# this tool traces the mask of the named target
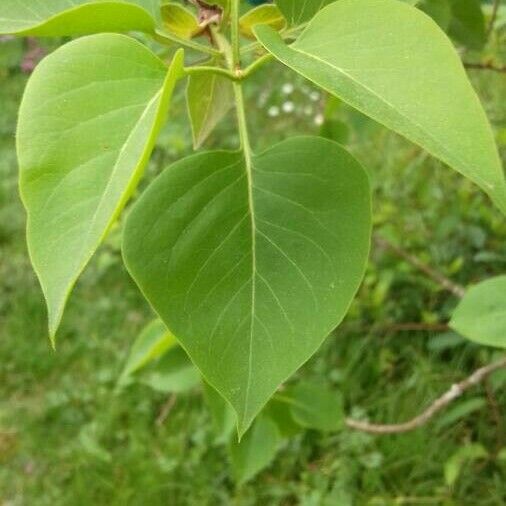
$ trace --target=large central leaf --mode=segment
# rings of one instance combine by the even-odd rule
[[[73,35],[97,33],[107,31],[126,31],[135,30],[147,32],[154,31],[155,21],[159,16],[159,0],[12,0],[0,0],[0,33],[9,33],[26,35],[53,36]]]
[[[339,0],[325,8],[312,19],[303,33],[291,46],[287,46],[278,34],[266,25],[259,25],[254,29],[261,43],[279,60],[329,92],[341,98],[359,110],[425,148],[429,152],[478,184],[506,215],[506,183],[491,128],[477,96],[468,80],[461,62],[451,43],[435,22],[416,8],[394,0]]]
[[[360,165],[337,144],[320,138],[294,138],[277,145],[245,162],[242,153],[216,152],[198,154],[177,163],[165,171],[143,195],[130,214],[124,233],[124,256],[127,267],[154,308],[184,347],[206,378],[230,403],[237,413],[239,430],[242,434],[277,387],[314,353],[328,334],[343,318],[362,278],[368,252],[370,233],[370,197],[367,177]]]
[[[81,38],[58,49],[39,65],[29,81],[21,107],[17,134],[21,194],[28,213],[27,238],[32,261],[41,283],[48,304],[50,332],[54,336],[70,289],[114,221],[139,180],[167,112],[169,100],[182,67],[182,53],[177,54],[168,72],[165,64],[148,49],[133,39],[122,35],[104,34]]]

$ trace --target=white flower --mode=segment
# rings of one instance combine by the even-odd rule
[[[282,92],[287,95],[291,94],[294,90],[294,85],[291,83],[285,83],[282,87]]]
[[[294,111],[295,107],[294,103],[291,101],[285,101],[282,106],[282,110],[286,113],[291,113]]]
[[[272,117],[276,117],[279,116],[280,112],[279,107],[277,106],[271,106],[268,110],[268,116]]]

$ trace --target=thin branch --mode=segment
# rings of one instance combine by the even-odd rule
[[[169,396],[169,397],[165,403],[163,404],[159,414],[155,422],[157,427],[161,427],[165,422],[173,408],[175,404],[178,396],[174,393]]]
[[[475,70],[485,70],[492,71],[500,73],[506,73],[506,65],[497,66],[492,62],[464,62],[464,67],[468,69]]]
[[[503,446],[503,421],[501,413],[501,409],[498,402],[493,390],[490,382],[488,378],[484,382],[487,401],[490,411],[492,420],[496,426],[496,453],[500,451]]]
[[[445,393],[435,401],[424,411],[419,415],[412,419],[404,423],[396,424],[377,424],[356,420],[349,418],[346,419],[346,426],[351,429],[368,433],[381,435],[402,433],[412,431],[422,426],[431,420],[435,415],[461,396],[467,390],[481,383],[492,373],[502,368],[506,368],[506,356],[498,361],[478,369],[470,376],[466,379],[454,385]]]
[[[232,81],[238,81],[242,79],[242,77],[237,75],[229,70],[224,68],[213,66],[209,66],[197,65],[199,66],[185,67],[184,71],[186,75],[199,74],[212,74],[219,75],[228,79]]]
[[[379,328],[380,331],[387,333],[405,332],[407,331],[418,332],[430,331],[435,332],[443,332],[449,330],[449,326],[444,323],[426,323],[415,322],[411,323],[395,323],[388,325]]]
[[[487,29],[486,37],[489,38],[492,33],[494,29],[497,18],[498,13],[501,0],[494,0],[491,16]]]
[[[403,259],[422,272],[444,289],[452,293],[460,298],[464,296],[465,292],[464,287],[455,283],[438,271],[422,262],[418,258],[383,238],[375,235],[375,241],[377,245],[392,252]]]

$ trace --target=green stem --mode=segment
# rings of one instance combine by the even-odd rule
[[[296,38],[300,33],[307,25],[307,23],[300,24],[296,27],[290,28],[280,32],[281,37],[285,40],[291,38]],[[241,50],[241,54],[243,55],[260,49],[264,49],[260,42],[256,41],[244,46]]]
[[[236,69],[240,68],[240,55],[241,51],[240,46],[239,18],[239,0],[232,0],[231,5],[231,33],[232,55],[233,63]]]
[[[266,63],[273,59],[273,55],[269,53],[262,56],[249,65],[241,74],[241,79],[246,79],[262,67]]]
[[[157,30],[154,36],[155,40],[163,44],[176,43],[188,48],[201,52],[214,56],[220,56],[223,54],[221,52],[215,49],[193,41],[191,40],[183,39],[170,33],[164,32]]]
[[[242,84],[239,82],[233,82],[235,98],[238,126],[241,150],[243,150],[247,165],[249,170],[251,163],[251,149],[247,125]]]
[[[247,126],[242,83],[238,82],[234,82],[234,90],[236,106],[238,125],[241,148],[244,152],[249,180],[251,175],[251,151]],[[229,61],[230,70],[236,75],[242,79],[243,73],[241,70],[240,53],[239,15],[239,6],[240,0],[231,0],[231,53]]]
[[[187,75],[202,74],[210,73],[220,75],[228,79],[233,81],[237,81],[242,79],[242,77],[237,75],[230,70],[219,67],[209,66],[196,66],[192,67],[186,67],[184,70]]]

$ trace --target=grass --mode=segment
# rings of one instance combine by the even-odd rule
[[[42,295],[28,261],[24,239],[24,213],[17,194],[17,172],[14,149],[16,110],[26,77],[18,71],[16,58],[0,70],[0,445],[0,506],[178,505],[385,506],[406,504],[458,506],[499,506],[506,503],[506,462],[495,457],[505,443],[503,415],[506,407],[505,374],[495,373],[487,386],[474,389],[454,405],[456,410],[471,400],[477,407],[466,416],[453,409],[425,428],[399,436],[375,437],[360,433],[321,434],[309,431],[288,441],[270,467],[241,488],[235,487],[225,448],[215,445],[210,417],[198,390],[178,397],[164,424],[156,424],[168,398],[137,384],[117,396],[114,387],[133,339],[152,314],[122,266],[118,245],[121,227],[116,228],[82,277],[69,303],[55,352],[51,351],[46,332],[46,315]],[[374,247],[363,286],[345,322],[297,375],[301,378],[323,378],[343,392],[348,413],[382,422],[402,421],[413,416],[453,383],[494,358],[494,351],[475,346],[448,332],[396,332],[394,323],[446,321],[457,300],[390,252]],[[375,231],[464,285],[504,272],[506,261],[506,223],[476,188],[416,148],[342,105],[335,107],[331,118],[351,125],[347,145],[370,171],[375,193]],[[324,100],[303,82],[275,65],[259,73],[247,96],[253,116],[250,121],[258,149],[294,133],[316,133]],[[502,75],[474,73],[473,78],[491,118],[504,155],[506,144],[506,92]],[[179,120],[168,124],[150,165],[147,180],[151,179],[168,163],[191,152],[188,123]],[[483,445],[490,457],[464,464],[453,487],[446,484],[443,470],[455,453],[472,442]],[[210,140],[209,147],[236,144],[235,126],[231,115]],[[297,105],[293,113],[281,112],[287,100]],[[185,111],[180,89],[176,112]]]

